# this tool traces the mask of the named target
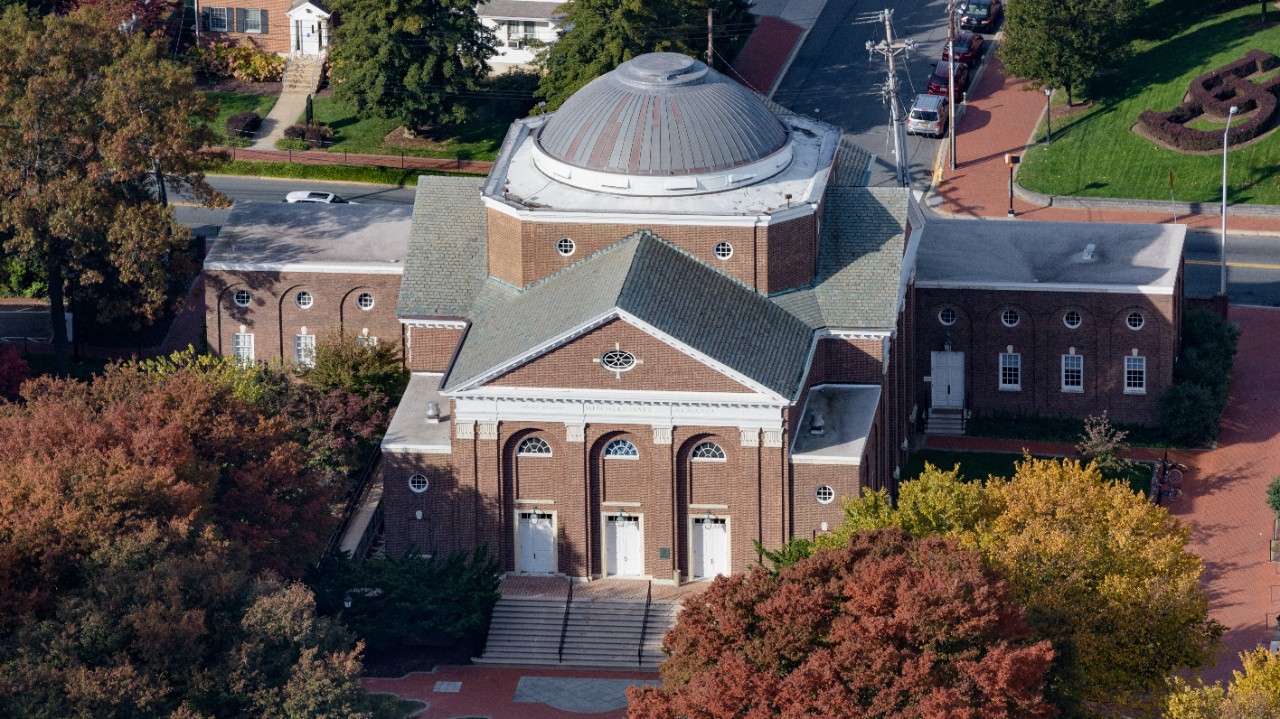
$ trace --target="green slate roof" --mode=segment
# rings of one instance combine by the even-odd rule
[[[793,396],[801,380],[812,331],[805,323],[747,287],[649,233],[641,231],[521,292],[503,287],[481,292],[499,300],[476,316],[443,389],[455,389],[494,370],[510,366],[539,347],[555,339],[589,328],[592,323],[620,309],[781,395]],[[491,279],[487,285],[501,285]]]
[[[835,165],[828,187],[844,186],[849,187],[865,186],[865,178],[871,158],[870,153],[858,146],[848,134],[842,134],[836,150]]]
[[[480,192],[481,177],[421,176],[416,194],[408,250],[400,291],[397,312],[400,317],[466,317],[488,276],[485,215]]]

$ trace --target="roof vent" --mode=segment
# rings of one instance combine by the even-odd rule
[[[1091,243],[1086,246],[1081,255],[1081,259],[1086,262],[1091,262],[1095,260],[1094,254],[1097,246],[1093,243]]]
[[[438,424],[440,421],[440,415],[438,402],[434,401],[428,401],[426,413],[426,422],[430,424]]]

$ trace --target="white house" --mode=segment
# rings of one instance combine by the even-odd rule
[[[477,12],[482,23],[493,31],[497,37],[496,54],[488,60],[495,73],[531,66],[540,47],[554,42],[559,38],[558,27],[561,15],[557,12],[563,0],[490,0],[477,6]]]

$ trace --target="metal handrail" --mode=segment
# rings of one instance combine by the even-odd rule
[[[558,661],[563,663],[563,652],[566,640],[571,605],[573,592],[573,582],[570,580],[568,584],[568,590],[558,650]]]
[[[349,527],[355,513],[369,488],[372,478],[377,474],[382,458],[382,448],[376,447],[369,461],[363,469],[352,489],[342,512],[342,517],[340,523],[331,536],[324,550],[321,554],[317,564],[336,550]]]
[[[638,665],[643,665],[643,657],[648,618],[650,611],[652,599],[652,581],[649,581],[647,585],[646,600],[644,613],[640,632],[639,645],[637,653],[637,661]]]

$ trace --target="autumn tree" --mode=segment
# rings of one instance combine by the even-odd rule
[[[663,686],[629,690],[631,719],[675,718],[854,717],[897,719],[974,716],[973,707],[982,707],[982,717],[1031,719],[1055,715],[1041,693],[1053,653],[1047,642],[1035,642],[1006,583],[983,565],[978,553],[961,549],[954,539],[935,537],[913,539],[898,529],[855,534],[847,547],[819,552],[774,574],[759,568],[745,574],[718,578],[710,589],[684,610],[663,643],[671,657],[660,666]]]
[[[43,271],[48,286],[56,369],[65,373],[69,360],[65,317],[69,290],[102,320],[129,316],[153,321],[166,307],[170,278],[195,272],[194,258],[187,253],[188,233],[156,199],[158,176],[202,201],[217,202],[220,197],[202,180],[200,150],[211,138],[212,107],[195,88],[191,72],[166,57],[159,40],[143,33],[123,33],[98,8],[84,7],[66,15],[31,16],[12,7],[0,19],[0,115],[6,119],[0,130],[0,224],[6,254]]]
[[[1201,680],[1194,683],[1176,677],[1172,682],[1172,689],[1166,700],[1164,719],[1253,719],[1280,716],[1280,654],[1260,647],[1252,651],[1240,654],[1243,670],[1234,670],[1232,680],[1225,688],[1220,681],[1208,687]]]

